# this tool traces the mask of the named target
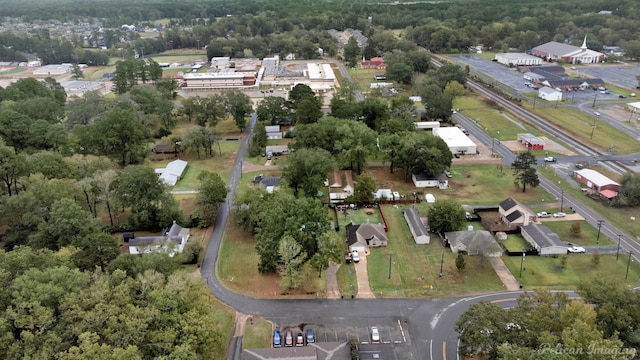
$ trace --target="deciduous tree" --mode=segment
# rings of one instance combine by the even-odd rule
[[[323,186],[327,174],[335,169],[335,161],[329,152],[321,149],[302,149],[292,152],[289,156],[289,162],[283,171],[283,177],[294,191],[294,195],[298,196],[300,189],[307,197],[316,197],[319,191]]]
[[[224,182],[218,173],[214,173],[204,170],[198,176],[198,180],[200,181],[199,190],[196,200],[196,204],[200,206],[201,219],[204,221],[201,226],[205,227],[210,225],[215,219],[218,210],[221,204],[225,202],[228,190]]]
[[[442,233],[459,230],[462,226],[465,220],[465,212],[463,207],[458,202],[447,199],[439,199],[429,208],[428,212],[429,224],[432,231]]]
[[[535,168],[533,167],[536,163],[535,157],[531,151],[527,151],[525,152],[519,152],[511,166],[515,177],[514,181],[516,185],[521,185],[524,193],[526,190],[526,186],[529,185],[536,188],[540,182]]]

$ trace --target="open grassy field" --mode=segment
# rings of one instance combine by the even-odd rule
[[[349,264],[343,263],[338,270],[337,275],[338,285],[341,293],[344,297],[357,296],[358,292],[358,288],[355,269],[353,262]]]
[[[455,255],[449,250],[440,245],[437,235],[431,234],[431,244],[425,245],[418,245],[414,242],[402,213],[402,206],[384,205],[383,209],[390,231],[386,234],[389,238],[388,247],[372,249],[370,254],[367,258],[369,279],[372,291],[376,296],[391,297],[427,297],[503,290],[502,284],[488,261],[481,257],[464,257],[468,264],[464,270],[458,271],[455,265]],[[389,279],[389,262],[391,256],[391,279]],[[439,277],[441,263],[443,276]],[[421,211],[422,216],[426,215]]]
[[[549,289],[575,289],[578,283],[584,281],[588,282],[597,277],[615,277],[619,280],[624,280],[628,285],[634,287],[639,285],[640,265],[634,261],[630,262],[629,271],[626,281],[625,278],[628,259],[628,254],[621,254],[617,262],[615,253],[594,255],[576,254],[565,255],[556,257],[526,256],[522,262],[522,257],[518,256],[511,257],[503,256],[504,262],[515,277],[526,289],[543,287]],[[599,256],[599,264],[594,263],[594,256]],[[566,258],[566,265],[563,266],[563,258]],[[520,277],[520,270],[521,262],[523,270]]]

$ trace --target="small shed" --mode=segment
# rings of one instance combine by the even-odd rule
[[[436,199],[435,199],[434,195],[429,193],[425,195],[425,199],[427,203],[435,203]]]
[[[529,133],[522,133],[517,135],[517,139],[523,144],[530,150],[544,150],[544,146],[545,142],[541,139],[536,136]]]
[[[533,224],[532,225],[522,226],[521,229],[521,233],[524,239],[528,242],[538,251],[539,255],[545,256],[554,255],[561,255],[567,253],[567,247],[560,239],[558,235],[554,233],[547,227],[543,225]]]
[[[448,179],[445,174],[443,174],[436,176],[429,174],[423,173],[418,174],[412,174],[412,179],[415,187],[419,188],[432,187],[437,188],[444,189],[448,188]]]
[[[426,227],[419,215],[418,211],[414,208],[408,208],[403,211],[405,219],[409,227],[411,233],[417,245],[418,244],[430,244],[430,237],[427,226]]]

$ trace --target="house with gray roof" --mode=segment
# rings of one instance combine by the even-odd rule
[[[567,245],[562,242],[557,234],[553,233],[547,226],[536,224],[526,225],[521,227],[521,234],[528,243],[538,251],[539,255],[545,256],[552,255],[561,255],[567,253]]]
[[[346,236],[346,241],[350,251],[355,250],[359,252],[365,252],[370,247],[383,247],[387,246],[387,241],[388,241],[384,227],[382,224],[373,224],[369,223],[363,224],[356,224],[350,223],[345,226]]]
[[[181,227],[174,221],[170,226],[162,230],[162,231],[159,235],[155,236],[134,237],[129,239],[129,254],[135,254],[166,253],[172,257],[176,254],[182,253],[190,235],[190,229]]]
[[[156,168],[155,171],[159,176],[160,181],[170,186],[175,186],[176,184],[181,178],[188,164],[188,162],[178,159],[173,161],[169,162],[165,168]]]
[[[486,257],[500,257],[504,251],[490,231],[482,230],[477,231],[462,231],[446,232],[444,235],[445,242],[449,244],[452,252],[457,254],[461,252],[470,255],[482,255]]]
[[[411,233],[417,245],[418,244],[430,244],[430,236],[427,227],[420,217],[418,211],[414,208],[410,208],[403,210],[403,212]]]

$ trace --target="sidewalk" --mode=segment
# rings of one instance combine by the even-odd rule
[[[360,254],[360,261],[354,264],[358,286],[357,298],[375,298],[374,294],[371,292],[368,278],[367,263],[367,254]]]
[[[337,280],[337,272],[341,264],[330,264],[328,268],[327,268],[325,272],[326,284],[326,298],[331,299],[340,299],[340,293]]]
[[[513,276],[500,257],[490,257],[489,260],[496,273],[500,278],[507,291],[514,291],[520,289],[520,284],[514,276]]]

